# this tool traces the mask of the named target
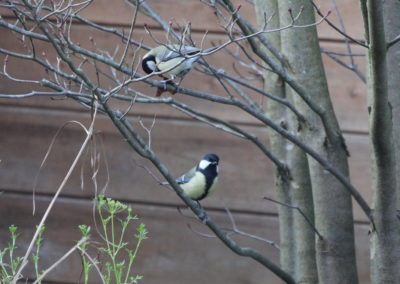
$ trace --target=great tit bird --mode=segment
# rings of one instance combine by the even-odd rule
[[[195,47],[175,44],[173,45],[159,46],[152,49],[142,57],[142,69],[148,74],[155,72],[160,72],[164,71],[172,77],[169,79],[163,76],[162,76],[165,80],[166,83],[170,82],[177,77],[183,77],[187,73],[188,73],[195,63],[199,60],[200,56],[193,56],[201,52],[201,50]]]
[[[219,169],[218,165],[219,161],[219,157],[215,154],[206,154],[198,164],[198,165],[177,179],[176,178],[176,182],[180,185],[183,190],[192,200],[199,201],[203,199],[211,194],[215,191],[218,180],[218,175]],[[168,182],[164,182],[163,185],[168,185]]]

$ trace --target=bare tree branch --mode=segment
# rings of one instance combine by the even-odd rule
[[[321,52],[325,54],[340,65],[354,72],[360,79],[362,81],[366,84],[366,80],[365,75],[360,72],[356,65],[352,64],[350,65],[346,63],[342,60],[340,59],[334,54],[325,50],[325,49],[321,47]],[[353,56],[354,55],[350,55],[351,59]]]
[[[215,223],[210,220],[205,212],[196,203],[183,193],[182,189],[177,185],[174,179],[162,163],[158,159],[155,154],[148,146],[141,137],[122,115],[119,111],[113,111],[109,106],[106,100],[104,100],[103,95],[97,90],[97,86],[92,82],[82,70],[78,69],[72,61],[64,52],[55,36],[50,32],[44,23],[36,20],[36,22],[41,31],[43,32],[57,52],[60,57],[69,67],[86,85],[92,91],[94,96],[104,112],[106,112],[124,137],[134,150],[144,157],[150,160],[171,185],[184,202],[188,205],[197,216],[204,221],[215,234],[229,247],[235,252],[241,255],[250,257],[267,267],[277,275],[288,283],[294,283],[294,279],[276,265],[256,251],[249,248],[243,248],[239,246],[224,233]],[[23,268],[21,265],[18,276]]]
[[[368,45],[363,42],[360,41],[355,39],[347,34],[339,28],[328,19],[325,19],[326,22],[335,30],[340,34],[346,38],[344,39],[347,39],[361,46],[368,48]],[[324,15],[322,12],[314,2],[315,1],[310,0],[316,11],[321,17],[324,17]]]
[[[391,48],[391,47],[400,41],[400,35],[397,36],[389,42],[387,44],[387,49]]]
[[[297,210],[304,218],[311,228],[318,236],[320,240],[323,240],[323,237],[318,231],[314,225],[310,220],[298,206],[291,205],[283,202],[278,201],[268,197],[264,197],[264,199],[265,199],[280,205],[283,206]]]

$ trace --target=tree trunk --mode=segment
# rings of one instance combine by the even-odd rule
[[[372,283],[398,283],[400,276],[400,223],[396,216],[397,196],[396,166],[395,151],[393,140],[392,117],[392,110],[389,103],[388,80],[387,48],[384,25],[383,1],[377,1],[367,0],[368,16],[369,45],[368,56],[368,66],[369,68],[371,109],[370,118],[370,132],[373,149],[373,169],[375,173],[375,177],[373,181],[373,214],[376,230],[372,230],[371,241],[371,274]],[[398,75],[398,68],[395,73]]]
[[[306,144],[311,145],[317,152],[345,175],[348,176],[348,166],[345,146],[331,103],[324,71],[320,54],[320,50],[315,26],[304,28],[293,28],[281,32],[282,51],[289,61],[296,80],[304,87],[318,104],[324,108],[329,121],[325,129],[319,117],[293,92],[293,98],[299,111],[305,115],[307,123],[298,129],[298,134]],[[312,185],[316,227],[323,236],[325,240],[318,240],[316,244],[316,251],[319,283],[358,283],[355,255],[353,218],[351,197],[341,184],[310,157],[308,162]],[[300,25],[311,24],[315,22],[313,9],[310,1],[305,0],[299,1],[286,1],[279,1],[280,20],[281,26],[289,25],[292,21],[289,10],[295,15],[304,9],[295,24]]]
[[[279,209],[281,249],[281,264],[283,268],[291,273],[297,282],[302,283],[317,283],[318,279],[316,266],[315,251],[315,236],[314,232],[302,215],[290,208],[280,206]],[[291,177],[290,181],[278,175],[277,178],[277,193],[279,201],[299,207],[310,220],[314,219],[312,192],[311,183],[308,168],[308,162],[305,153],[300,149],[289,142],[274,131],[269,132],[272,151],[277,158],[286,163],[289,168]],[[298,118],[286,107],[280,103],[269,99],[267,114],[271,119],[295,134],[298,127]],[[257,0],[255,6],[259,28],[263,28],[265,19],[264,12],[268,19],[274,12],[275,14],[268,23],[268,29],[279,28],[279,17],[277,0]],[[287,99],[283,82],[279,76],[272,72],[265,71],[264,79],[265,91],[276,96]],[[272,33],[265,36],[275,48],[280,51],[280,33]]]
[[[388,85],[388,90],[389,100],[392,110],[393,137],[395,158],[396,160],[396,172],[400,173],[400,78],[399,74],[400,66],[400,41],[398,43],[390,47],[387,53]],[[396,0],[388,0],[384,2],[384,18],[386,41],[389,42],[400,35],[400,2]],[[397,209],[400,210],[400,182],[397,180]]]
[[[295,253],[296,255],[294,224],[294,214],[293,209],[278,205],[280,237],[280,262],[283,269],[293,276],[295,275]],[[275,73],[266,71],[264,73],[264,88],[266,92],[278,97],[286,99],[285,90],[283,82]],[[270,145],[272,153],[281,161],[287,164],[286,150],[288,143],[283,137],[274,131],[269,131]],[[269,99],[266,111],[268,117],[281,125],[288,125],[287,112],[287,107],[278,102]],[[280,175],[280,173],[276,171],[276,188],[278,201],[291,204],[291,183],[287,176]],[[277,5],[276,0],[256,0],[255,6],[258,24],[262,29],[265,20],[264,15],[264,11],[268,19],[269,15],[277,10]],[[280,49],[280,33],[273,33],[266,36],[270,43],[274,45],[276,49]],[[279,18],[276,14],[267,25],[271,28],[275,28],[279,26]],[[265,47],[265,52],[271,55]]]

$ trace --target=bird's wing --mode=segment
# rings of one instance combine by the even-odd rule
[[[188,182],[192,179],[196,172],[196,167],[192,168],[191,170],[184,174],[180,177],[176,179],[176,182],[179,184],[184,184]]]
[[[194,167],[186,173],[181,176],[175,180],[177,184],[184,184],[188,182],[192,179],[196,172],[196,167]],[[169,185],[169,182],[165,181],[167,182],[162,182],[159,184],[164,185]]]
[[[178,57],[182,57],[182,55],[189,55],[187,56],[194,55],[200,52],[201,50],[195,47],[190,46],[186,46],[174,45],[175,46],[171,46],[171,50],[167,50],[162,59],[163,62],[168,61]]]

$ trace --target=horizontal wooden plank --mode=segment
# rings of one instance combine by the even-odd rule
[[[194,30],[214,32],[223,32],[212,8],[197,0],[165,0],[161,1],[153,0],[148,0],[147,3],[167,22],[171,21],[175,23],[174,27],[183,26],[189,22]],[[128,29],[131,24],[134,13],[134,9],[125,1],[114,1],[112,10],[108,0],[96,0],[88,7],[80,12],[80,15],[86,17],[94,22],[109,25],[121,25]],[[337,1],[336,6],[342,20],[345,26],[345,31],[354,38],[362,39],[364,34],[361,14],[358,1]],[[341,29],[340,19],[335,9],[335,5],[333,1],[320,1],[314,1],[325,15],[331,10],[328,19]],[[250,1],[242,0],[233,0],[235,7],[241,6],[239,13],[254,25],[256,25],[254,8]],[[324,22],[318,26],[319,37],[326,39],[344,39],[341,35]],[[139,14],[136,22],[138,27],[143,27],[144,23],[153,28],[159,27],[157,23],[151,19],[143,15]],[[13,16],[10,10],[1,10],[1,13],[5,16]],[[269,16],[277,11],[269,11]],[[317,22],[321,18],[317,14],[316,18]],[[106,17],[104,11],[108,11]],[[296,15],[299,11],[293,11]],[[290,17],[288,12],[285,16]]]
[[[140,217],[139,222],[145,223],[149,231],[149,238],[143,242],[134,265],[133,272],[144,276],[143,283],[175,283],[245,283],[254,284],[264,282],[266,278],[270,284],[282,283],[269,271],[248,258],[240,257],[230,251],[218,239],[201,237],[186,227],[189,222],[196,232],[210,233],[207,228],[195,221],[180,215],[175,208],[139,205],[132,203],[133,212]],[[89,201],[66,198],[59,198],[46,223],[46,229],[40,262],[40,267],[45,268],[52,264],[68,250],[73,246],[80,236],[77,226],[81,224],[87,224],[92,226],[92,236],[94,241],[101,241],[94,228],[92,209],[93,204]],[[31,197],[17,194],[3,194],[0,199],[0,214],[8,218],[0,218],[0,248],[5,247],[8,239],[6,227],[12,224],[18,226],[20,234],[18,239],[16,255],[23,255],[33,234],[34,229],[51,198],[36,196],[37,213],[33,217],[31,213]],[[277,218],[258,215],[244,214],[233,214],[239,230],[277,242],[279,232]],[[359,276],[360,283],[370,283],[369,274],[368,227],[364,225],[357,225],[355,230]],[[71,283],[78,283],[81,271],[81,263],[78,254],[74,253],[49,275],[47,280],[51,282],[61,280]],[[265,243],[242,237],[234,236],[235,241],[242,246],[255,248],[274,262],[278,262],[278,251]],[[209,216],[222,227],[230,227],[230,222],[225,213],[209,211]],[[32,265],[28,265],[24,272],[29,276],[33,275]],[[132,227],[127,230],[127,236],[133,235],[136,231]],[[99,279],[92,279],[92,283],[99,283]]]
[[[341,127],[347,131],[368,132],[368,125],[366,101],[366,85],[360,81],[353,72],[346,69],[324,55],[324,62],[332,99]],[[254,124],[260,124],[257,120],[242,111],[237,111],[231,107],[217,104],[184,95],[176,95],[175,98],[199,110],[230,121]],[[98,48],[113,53],[120,42],[113,36],[98,32],[90,32],[87,28],[80,26],[75,26],[72,34],[74,39],[83,46],[92,49],[91,36],[95,41]],[[208,93],[227,96],[221,84],[214,78],[193,70],[182,82],[182,86]],[[49,78],[49,76],[41,66],[10,57],[8,65],[8,73],[20,79],[38,80],[42,78]],[[73,109],[81,109],[81,106],[68,100],[51,100],[47,97],[38,97],[28,100],[1,100],[5,103],[16,105],[30,105],[50,108]],[[150,105],[134,107],[131,113],[143,116],[152,116],[156,114],[161,117],[181,118],[185,115],[167,106],[150,104]],[[207,57],[207,61],[218,68],[225,70],[228,74],[237,75],[232,67],[234,63],[243,75],[247,76],[249,70],[241,66],[233,59],[223,52]],[[0,93],[28,93],[33,90],[42,90],[39,86],[26,83],[13,82],[4,77],[0,77]],[[21,44],[7,31],[0,29],[0,36],[7,39],[2,47],[16,51],[22,51]],[[37,54],[44,52],[50,61],[55,62],[56,55],[47,43],[36,41]],[[327,43],[322,46],[328,51],[339,53],[348,53],[344,44]],[[136,90],[152,96],[157,91],[140,82],[130,86]],[[116,85],[104,76],[100,75],[100,85],[108,90]],[[265,105],[267,101],[266,98],[246,89],[250,97]],[[365,74],[365,57],[356,56],[355,62]],[[145,44],[151,44],[151,39],[143,33],[138,32],[135,36],[136,40],[144,39]],[[211,42],[217,42],[221,40],[220,36],[210,35],[204,46],[211,46]],[[88,75],[95,80],[96,76],[93,68],[85,65],[88,71]],[[121,102],[117,104],[123,109],[128,109],[129,102]],[[359,54],[365,52],[359,47],[353,47],[353,52]],[[257,81],[249,81],[249,83],[261,88],[261,83]],[[100,68],[111,76],[110,70],[100,64]],[[201,37],[198,33],[195,38],[196,42],[201,42]],[[133,50],[131,50],[127,58],[133,58]],[[154,34],[160,39],[164,36],[160,33]],[[348,64],[349,60],[344,57],[340,57]],[[65,64],[61,64],[63,70],[67,70]],[[124,49],[120,46],[118,55]],[[49,79],[54,79],[51,75]]]
[[[196,164],[203,155],[209,152],[216,152],[221,158],[222,176],[238,178],[240,182],[225,183],[221,181],[220,188],[226,188],[227,192],[223,190],[216,194],[214,202],[205,204],[220,207],[224,205],[220,202],[238,201],[235,207],[247,204],[250,199],[262,205],[266,204],[262,200],[265,187],[273,189],[273,167],[266,158],[261,155],[258,149],[251,145],[247,145],[246,141],[196,123],[191,123],[157,120],[152,135],[152,147],[173,174],[177,176]],[[0,180],[5,189],[16,190],[31,190],[34,177],[45,154],[50,141],[59,127],[68,120],[77,120],[88,123],[89,113],[85,115],[70,113],[61,113],[57,111],[42,113],[48,114],[47,118],[39,113],[24,113],[17,107],[15,115],[7,114],[4,108],[1,115],[1,129],[10,135],[1,138],[4,149],[8,149],[2,158],[2,164],[8,172],[2,171]],[[114,126],[104,117],[98,117],[97,128],[101,133],[107,157],[101,157],[101,170],[97,176],[100,186],[105,182],[107,174],[104,163],[104,158],[108,161],[110,180],[107,190],[115,197],[150,202],[163,202],[175,204],[179,201],[174,194],[158,184],[140,165],[150,166],[135,154],[115,131]],[[83,131],[76,126],[70,126],[65,131],[55,145],[49,160],[43,169],[38,186],[39,192],[53,192],[57,186],[77,151],[83,138]],[[93,196],[93,191],[90,182],[89,157],[86,157],[85,163],[86,167],[85,190],[81,192],[80,165],[70,180],[64,193],[83,196]],[[265,130],[248,128],[262,139],[266,139]],[[243,166],[250,164],[256,169],[253,171],[237,171]],[[249,183],[253,183],[251,191],[254,195],[247,192]],[[21,141],[25,146],[19,147],[17,141]],[[29,141],[19,139],[21,137],[29,137]],[[134,126],[139,126],[136,119]],[[264,173],[269,173],[266,179]],[[144,121],[148,126],[149,120]],[[15,171],[16,166],[21,170]],[[41,148],[32,148],[37,146]]]
[[[206,207],[222,208],[226,205],[237,210],[271,213],[276,213],[276,206],[263,200],[264,196],[274,197],[274,166],[254,145],[247,141],[196,122],[173,120],[157,119],[152,132],[151,141],[152,148],[170,170],[173,175],[178,176],[196,164],[205,153],[214,152],[221,157],[221,176],[219,188],[215,194],[203,202]],[[55,110],[51,111],[41,109],[1,107],[0,116],[0,132],[8,134],[0,136],[0,142],[3,150],[1,158],[0,184],[4,190],[31,192],[35,176],[40,168],[40,164],[55,133],[66,121],[77,120],[88,125],[90,113],[85,114]],[[147,166],[156,173],[153,167],[133,152],[124,141],[107,118],[100,115],[97,120],[96,129],[101,133],[98,137],[97,146],[100,155],[99,170],[96,176],[99,191],[107,182],[107,192],[114,197],[127,200],[155,203],[180,204],[179,199],[171,192],[160,186],[142,166]],[[47,162],[41,171],[37,191],[43,193],[54,193],[77,152],[84,137],[83,131],[75,125],[70,125],[65,129],[57,140]],[[351,176],[353,183],[368,200],[370,196],[369,145],[367,136],[359,135],[347,135],[346,140],[351,154],[350,161]],[[69,196],[93,196],[92,171],[90,165],[90,157],[88,153],[75,170],[63,193]],[[259,127],[247,127],[244,129],[259,137],[260,141],[267,141],[266,129]],[[357,220],[366,220],[359,207],[355,206]],[[132,123],[147,137],[145,132],[140,126],[137,119],[131,118]],[[84,190],[81,190],[81,170],[83,166]],[[150,125],[152,121],[144,118],[145,125]]]

